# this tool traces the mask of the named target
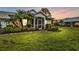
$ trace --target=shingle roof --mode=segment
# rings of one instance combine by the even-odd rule
[[[70,18],[65,18],[64,20],[72,19],[70,20],[75,19],[79,18],[79,17],[74,17]]]
[[[0,18],[11,18],[8,16],[9,14],[13,15],[16,13],[12,12],[0,11]]]

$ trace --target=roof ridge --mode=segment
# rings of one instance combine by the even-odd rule
[[[5,11],[0,11],[1,12],[10,13],[14,13],[16,12]]]

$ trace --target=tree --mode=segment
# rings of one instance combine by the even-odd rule
[[[20,24],[18,25],[20,25],[22,30],[23,30],[23,19],[27,19],[30,24],[29,20],[31,20],[33,16],[32,15],[32,14],[23,10],[17,10],[17,14],[16,12],[14,16],[10,15],[9,14],[10,18],[10,19],[15,26],[17,27],[18,26],[16,21],[19,21]]]
[[[22,30],[23,28],[23,21],[21,21],[25,18],[27,18],[27,16],[26,11],[22,10],[17,10],[17,13],[15,14],[15,18],[20,22],[21,26]]]
[[[59,26],[59,24],[57,20],[56,20],[54,24],[55,28],[58,28]]]
[[[32,25],[32,20],[34,15],[29,12],[27,12],[28,18],[27,16],[28,21],[29,22],[27,23]]]
[[[9,15],[10,19],[7,21],[14,23],[12,24],[16,27],[20,27],[16,24],[16,20],[17,20],[14,15]]]
[[[63,20],[60,20],[60,25],[62,28],[64,21]]]

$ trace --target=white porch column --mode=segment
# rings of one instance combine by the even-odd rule
[[[43,22],[42,24],[43,20],[41,18],[41,26],[43,29],[42,25],[43,27]]]
[[[36,25],[38,29],[38,24],[39,18],[37,21],[37,25]]]
[[[35,28],[35,17],[34,19],[34,23],[33,27]]]
[[[46,19],[44,17],[44,30],[46,28],[45,21]]]
[[[70,21],[71,25],[70,23],[71,27],[73,27],[72,21],[71,23]]]

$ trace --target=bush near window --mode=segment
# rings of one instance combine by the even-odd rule
[[[13,25],[9,25],[5,27],[4,30],[4,31],[9,33],[12,32],[17,32],[21,31],[21,29],[17,27],[14,27]]]
[[[14,27],[12,25],[8,25],[4,28],[5,32],[14,32]]]
[[[21,30],[21,28],[15,27],[14,28],[14,32],[20,32]]]

